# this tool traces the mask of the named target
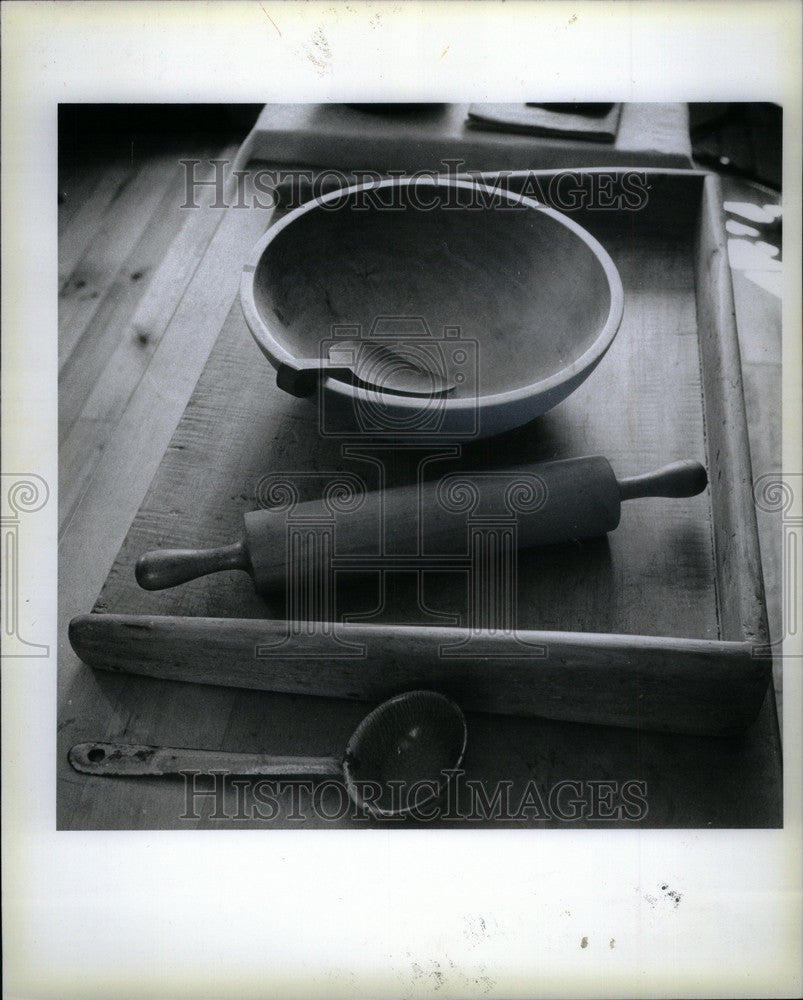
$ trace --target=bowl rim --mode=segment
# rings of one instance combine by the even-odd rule
[[[599,241],[575,221],[564,214],[529,197],[481,181],[428,175],[420,177],[397,177],[355,184],[333,190],[304,203],[270,226],[254,246],[242,268],[240,287],[241,305],[252,336],[275,369],[284,364],[291,364],[295,358],[274,336],[257,308],[254,288],[255,274],[263,254],[280,233],[301,217],[329,202],[362,191],[417,184],[470,190],[481,187],[551,218],[571,231],[589,248],[603,269],[610,292],[610,307],[606,319],[593,343],[569,365],[546,377],[514,389],[462,398],[442,397],[444,410],[452,413],[508,405],[537,396],[543,396],[571,382],[583,373],[590,373],[608,350],[619,329],[623,315],[624,295],[620,275],[611,257]],[[326,377],[322,382],[326,390],[363,403],[371,403],[382,390],[357,386],[333,377]],[[422,404],[422,398],[387,393],[385,403],[410,411],[419,410]]]

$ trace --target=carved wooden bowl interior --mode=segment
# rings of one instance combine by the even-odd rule
[[[470,349],[457,354],[466,372],[443,401],[447,409],[475,405],[494,413],[494,424],[517,425],[555,405],[584,380],[602,357],[616,334],[622,315],[622,287],[615,265],[599,243],[568,217],[515,194],[481,188],[467,182],[428,179],[387,181],[367,192],[363,186],[336,191],[299,207],[269,229],[244,270],[242,289],[243,308],[256,341],[275,367],[291,358],[323,357],[320,345],[339,327],[358,328],[363,339],[393,331],[394,321],[405,335],[453,346],[444,336],[458,336]],[[327,389],[347,395],[361,391],[349,382],[328,377]],[[420,406],[420,400],[397,397],[400,406]]]

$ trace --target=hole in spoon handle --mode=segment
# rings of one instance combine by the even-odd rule
[[[700,462],[689,460],[670,464],[649,473],[623,479],[618,482],[621,501],[643,497],[688,497],[697,495],[705,489],[708,479],[706,470]]]

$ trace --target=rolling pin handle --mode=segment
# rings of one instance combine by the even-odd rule
[[[652,472],[637,476],[626,478],[618,481],[620,497],[622,501],[644,497],[690,497],[702,493],[708,482],[707,472],[703,465],[695,461],[679,461],[665,466]]]
[[[202,576],[221,571],[236,569],[251,571],[251,565],[245,542],[242,540],[232,544],[215,548],[201,550],[179,549],[151,551],[142,555],[136,563],[135,574],[139,586],[147,590],[159,590],[169,588]]]

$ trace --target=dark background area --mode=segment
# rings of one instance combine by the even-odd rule
[[[72,104],[59,106],[59,157],[61,162],[128,151],[132,142],[150,148],[157,142],[163,149],[173,134],[180,143],[188,136],[201,133],[229,138],[244,138],[256,120],[262,105],[182,104],[143,105],[139,104]],[[782,108],[772,103],[727,103],[707,102],[689,104],[690,128],[695,161],[702,166],[765,184],[780,191],[782,176]],[[378,105],[384,111],[394,106]]]
[[[769,103],[708,103],[689,104],[690,128],[694,159],[700,166],[767,185],[778,192],[782,188],[782,107]]]
[[[242,141],[253,126],[263,105],[257,104],[227,105],[215,104],[63,104],[59,106],[58,126],[59,161],[62,166],[78,161],[84,162],[103,157],[129,155],[154,149],[169,149],[173,146],[184,148],[188,137],[202,136],[223,141]]]

